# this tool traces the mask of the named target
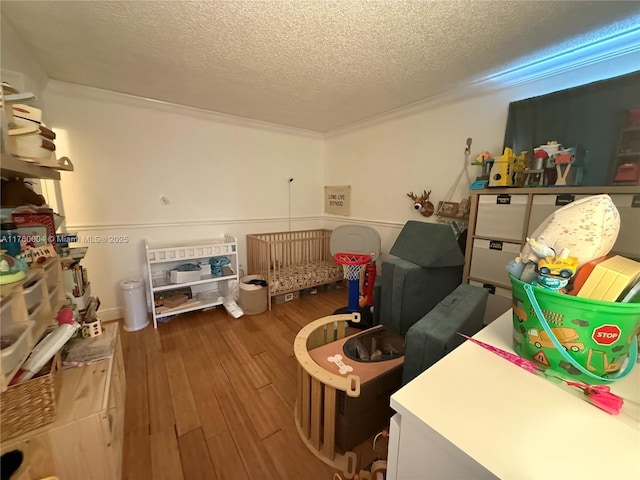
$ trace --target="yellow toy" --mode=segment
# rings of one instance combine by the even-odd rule
[[[494,158],[494,162],[489,175],[489,187],[498,187],[513,186],[514,183],[513,178],[514,168],[516,161],[516,157],[514,154],[512,149],[505,147],[503,155]]]

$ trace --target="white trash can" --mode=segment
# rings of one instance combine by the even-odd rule
[[[124,330],[129,332],[144,329],[150,322],[147,309],[144,287],[144,281],[139,279],[126,279],[120,282],[120,287],[122,291],[124,302]]]

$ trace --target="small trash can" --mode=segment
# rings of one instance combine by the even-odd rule
[[[122,291],[124,302],[124,331],[136,331],[145,328],[150,322],[148,315],[144,289],[144,281],[139,279],[126,279],[120,282],[120,287]]]
[[[268,307],[268,296],[267,287],[262,285],[249,282],[256,281],[264,281],[265,279],[260,275],[249,275],[241,278],[240,282],[239,301],[239,305],[245,315],[254,315],[262,313],[266,311]]]

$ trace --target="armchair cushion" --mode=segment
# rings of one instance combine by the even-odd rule
[[[461,284],[455,290],[408,330],[406,337],[405,359],[403,371],[403,386],[457,347],[465,340],[458,332],[471,336],[478,332],[481,328],[488,295],[488,291],[483,288],[466,284]]]

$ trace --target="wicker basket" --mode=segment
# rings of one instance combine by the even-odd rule
[[[50,362],[41,370],[40,375],[25,382],[8,387],[6,391],[0,394],[0,432],[2,441],[15,437],[52,422],[55,420],[57,412],[57,400],[59,395],[62,379],[61,356],[59,351]]]

